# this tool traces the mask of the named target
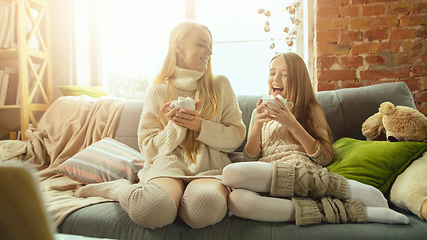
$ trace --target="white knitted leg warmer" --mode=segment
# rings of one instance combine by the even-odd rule
[[[128,214],[131,220],[143,227],[153,229],[162,227],[171,224],[176,219],[177,211],[174,201],[166,190],[160,185],[154,182],[150,182],[145,185],[134,185],[131,187],[117,189],[117,196],[122,207]]]
[[[124,179],[109,182],[94,184],[89,184],[81,188],[73,194],[74,196],[81,197],[102,197],[114,200],[119,201],[122,207],[128,214],[131,220],[144,227],[153,229],[162,227],[170,224],[176,219],[177,211],[174,201],[166,190],[160,185],[151,181],[145,185],[136,184],[132,184],[128,181]]]
[[[221,221],[225,216],[227,212],[227,203],[223,196],[219,192],[213,188],[209,186],[203,184],[195,183],[190,183],[186,188],[183,195],[181,200],[181,204],[179,208],[179,216],[191,227],[195,229],[204,227],[215,224]]]

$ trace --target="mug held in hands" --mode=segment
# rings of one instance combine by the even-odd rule
[[[195,110],[195,101],[190,97],[179,97],[178,100],[173,100],[171,103],[170,107],[173,108],[177,107],[180,109],[184,109]]]
[[[275,96],[269,95],[271,96],[268,96],[261,98],[262,102],[262,104],[265,104],[269,107],[267,104],[269,102],[270,102],[280,108],[281,107],[274,97]],[[286,107],[290,110],[293,108],[293,103],[291,102],[287,102],[287,99],[285,99],[279,95],[278,94],[278,98],[284,103]]]

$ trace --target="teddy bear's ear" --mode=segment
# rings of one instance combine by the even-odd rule
[[[390,102],[384,102],[380,105],[379,112],[382,113],[384,115],[390,115],[394,113],[395,109],[395,105]]]

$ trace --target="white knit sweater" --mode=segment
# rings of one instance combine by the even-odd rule
[[[170,121],[163,128],[158,118],[160,107],[162,106],[167,87],[166,83],[159,84],[151,86],[147,93],[142,114],[140,119],[138,135],[139,146],[145,161],[144,168],[137,174],[142,184],[153,178],[160,177],[167,177],[180,178],[187,181],[197,178],[206,177],[212,177],[221,179],[222,169],[227,165],[231,163],[226,153],[231,152],[238,148],[245,138],[246,130],[237,101],[236,97],[227,78],[221,75],[217,76],[221,96],[220,108],[216,115],[212,118],[208,120],[201,119],[201,130],[196,139],[200,141],[199,152],[192,163],[183,150],[182,145],[186,137],[187,132],[187,128],[178,125]],[[180,97],[192,97],[194,100],[197,85],[204,72],[188,70],[176,67],[175,73],[171,81],[175,87],[173,99]]]

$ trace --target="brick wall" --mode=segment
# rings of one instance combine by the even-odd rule
[[[405,81],[413,94],[418,109],[427,116],[427,0],[409,0],[405,1],[391,0],[314,0],[315,18],[314,25],[315,29],[314,40],[314,81],[318,91],[364,86],[386,82]]]

